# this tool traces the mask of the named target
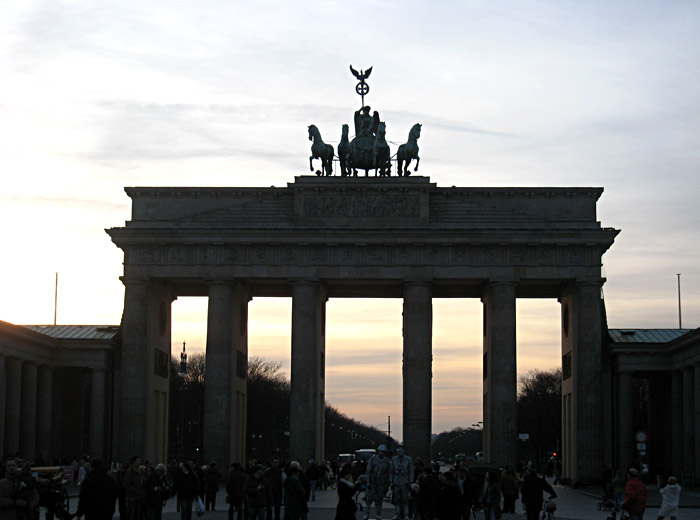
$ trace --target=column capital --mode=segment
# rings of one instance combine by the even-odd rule
[[[126,286],[150,285],[150,280],[143,278],[138,278],[123,276],[118,277],[122,283]]]
[[[601,278],[580,279],[576,279],[574,283],[578,287],[600,287],[606,282],[606,278],[601,277]]]
[[[402,282],[404,287],[418,286],[419,287],[433,287],[433,278],[428,278],[422,279],[421,277],[416,279],[406,279]]]

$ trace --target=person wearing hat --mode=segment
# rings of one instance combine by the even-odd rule
[[[392,464],[391,485],[396,512],[395,518],[399,520],[408,520],[409,515],[408,506],[410,491],[410,485],[415,481],[414,476],[414,467],[411,457],[405,455],[405,448],[403,442],[397,446],[396,455],[392,457]]]
[[[273,498],[271,486],[264,476],[264,467],[258,464],[254,468],[253,474],[249,475],[245,483],[245,491],[249,512],[249,518],[252,520],[266,520],[266,517],[272,517]]]
[[[647,487],[639,478],[639,471],[635,468],[628,468],[628,479],[625,488],[625,498],[621,507],[629,513],[630,520],[643,520],[643,514],[646,508],[647,494]]]
[[[365,476],[367,484],[367,490],[365,494],[366,506],[366,510],[364,516],[365,520],[369,519],[372,503],[376,503],[377,520],[381,520],[382,506],[383,499],[391,482],[392,466],[391,460],[388,456],[388,450],[385,444],[380,444],[377,449],[378,453],[373,455],[369,460]]]
[[[662,496],[662,502],[657,516],[657,520],[662,520],[665,516],[669,516],[671,520],[676,520],[678,513],[680,493],[682,489],[680,485],[678,485],[677,480],[674,476],[670,476],[667,481],[667,485],[659,490],[659,492]]]

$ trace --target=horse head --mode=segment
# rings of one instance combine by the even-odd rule
[[[376,140],[379,141],[383,141],[385,138],[386,131],[386,127],[385,122],[379,122],[378,127],[377,125]]]
[[[349,125],[347,124],[343,124],[342,127],[342,132],[341,139],[348,139],[349,133]]]
[[[421,130],[421,124],[414,124],[409,133],[409,139],[416,139],[420,138]]]
[[[315,137],[316,138],[320,138],[320,133],[318,129],[314,124],[308,126],[308,132],[309,140],[313,141]]]

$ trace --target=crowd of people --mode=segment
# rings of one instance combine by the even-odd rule
[[[341,464],[310,461],[303,468],[300,462],[271,459],[265,466],[252,460],[244,467],[239,463],[233,462],[225,479],[215,461],[203,466],[190,460],[167,467],[163,464],[154,465],[134,455],[128,463],[106,465],[98,458],[82,460],[85,478],[81,480],[76,512],[62,511],[58,520],[71,520],[84,517],[88,520],[110,520],[117,512],[123,520],[161,520],[164,504],[174,498],[182,520],[191,520],[193,512],[199,515],[216,510],[217,494],[224,481],[229,520],[282,520],[282,511],[284,520],[308,520],[308,503],[316,500],[316,491],[337,483],[338,500],[335,520],[356,520],[359,510],[364,520],[381,519],[388,497],[394,509],[388,516],[396,520],[466,520],[479,514],[486,520],[499,520],[503,514],[516,513],[516,504],[519,500],[529,520],[537,520],[543,508],[545,491],[552,499],[557,494],[544,478],[539,476],[532,464],[499,468],[481,464],[470,467],[466,459],[444,472],[438,464],[425,466],[419,461],[413,462],[400,444],[392,457],[384,444],[370,458]],[[8,457],[0,470],[0,520],[39,520],[40,492],[30,464]],[[626,475],[609,467],[603,473],[604,491],[614,504],[615,511],[626,510],[631,520],[642,520],[646,506],[647,490],[636,468],[629,468]],[[681,488],[673,476],[661,490],[662,504],[657,519],[676,518]],[[364,504],[359,498],[364,492]]]

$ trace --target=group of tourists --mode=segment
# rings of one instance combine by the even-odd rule
[[[324,488],[329,481],[337,482],[338,501],[335,520],[357,520],[358,510],[362,512],[363,520],[382,519],[385,498],[389,495],[393,509],[389,516],[395,520],[466,520],[481,511],[485,520],[497,520],[505,513],[516,513],[516,502],[520,499],[528,520],[537,520],[544,504],[544,492],[556,498],[555,491],[530,463],[515,470],[511,465],[499,470],[478,465],[470,468],[466,460],[445,472],[438,465],[425,466],[419,461],[413,462],[400,443],[392,457],[385,445],[380,445],[370,460],[349,462],[343,465],[309,461],[304,469],[297,461],[270,460],[266,467],[251,460],[245,468],[239,463],[232,463],[225,484],[229,520],[282,520],[282,507],[285,520],[307,520],[309,511],[308,503],[316,499],[316,490]],[[182,520],[191,520],[193,511],[199,514],[216,510],[216,499],[223,477],[214,460],[204,467],[190,460],[167,468],[164,464],[153,465],[134,455],[129,462],[107,468],[99,458],[90,459],[84,464],[86,475],[81,484],[76,513],[65,512],[58,520],[68,520],[83,516],[88,520],[110,520],[117,510],[123,520],[161,520],[164,504],[174,497]],[[0,484],[0,520],[38,520],[40,499],[36,479],[32,477],[31,465],[9,457],[2,465]],[[646,508],[647,490],[636,468],[629,468],[625,476],[608,466],[603,474],[604,490],[613,498],[615,510],[627,510],[630,520],[642,520]],[[663,498],[657,519],[676,519],[681,488],[674,477],[669,477],[666,485],[659,490]],[[364,506],[358,499],[364,491]]]
[[[648,493],[646,484],[640,478],[640,471],[638,467],[629,467],[624,475],[621,469],[615,469],[612,465],[608,465],[604,470],[602,475],[604,492],[603,499],[607,504],[617,512],[621,510],[626,511],[629,515],[630,520],[642,520],[646,507]],[[662,502],[656,520],[662,520],[667,517],[675,520],[678,514],[680,495],[682,489],[674,476],[669,476],[664,486],[659,487],[659,492],[662,498]]]
[[[358,479],[354,478],[351,465],[341,468],[338,491],[339,499],[336,520],[353,520],[355,503],[348,498],[352,493],[365,488],[365,503],[364,520],[382,518],[382,501],[389,492],[395,509],[393,518],[397,520],[466,520],[481,510],[486,520],[496,520],[504,513],[515,513],[515,502],[522,492],[522,499],[529,519],[536,519],[541,509],[544,491],[549,492],[550,496],[557,496],[551,486],[532,469],[526,469],[522,481],[519,474],[509,466],[502,470],[471,471],[466,461],[447,471],[441,471],[440,465],[424,466],[418,461],[414,464],[410,457],[405,454],[403,446],[399,445],[394,456],[390,458],[386,446],[380,445],[376,454],[369,461],[365,472]]]

